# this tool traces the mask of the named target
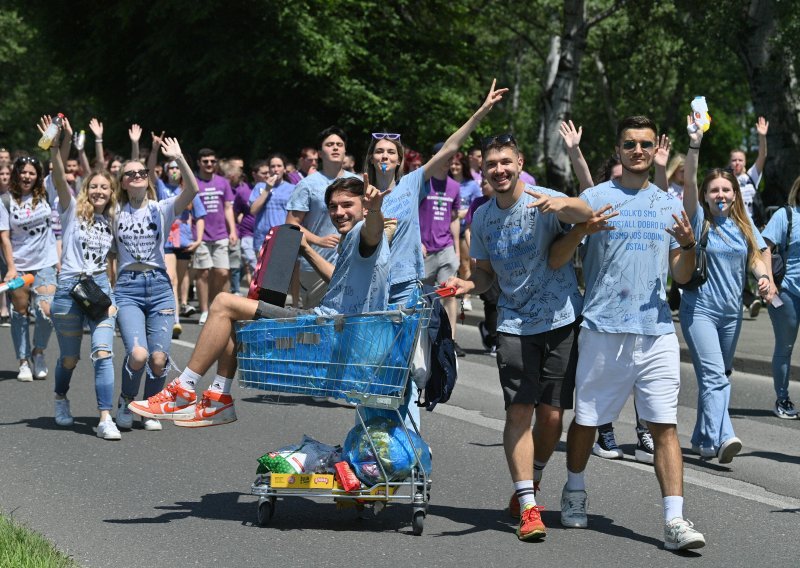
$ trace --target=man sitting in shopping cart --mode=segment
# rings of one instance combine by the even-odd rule
[[[339,178],[328,187],[325,194],[325,201],[332,222],[342,237],[339,244],[339,255],[335,266],[327,261],[310,246],[303,234],[300,252],[323,278],[329,281],[328,290],[319,307],[309,310],[281,307],[223,292],[215,298],[188,365],[181,374],[160,392],[146,400],[130,402],[129,409],[138,415],[163,420],[174,420],[176,425],[186,427],[203,427],[229,423],[237,419],[230,391],[236,368],[234,322],[242,320],[287,318],[309,313],[330,314],[351,314],[385,310],[388,302],[389,247],[384,231],[384,219],[381,209],[384,198],[392,189],[381,192],[369,183],[365,174],[363,181],[358,178]],[[217,374],[209,390],[204,391],[198,403],[195,386],[216,360]]]

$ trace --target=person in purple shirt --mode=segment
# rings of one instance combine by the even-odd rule
[[[460,229],[459,211],[460,205],[460,183],[446,175],[444,180],[433,177],[429,180],[430,190],[419,206],[419,220],[425,268],[425,276],[424,283],[435,286],[455,276],[459,267],[459,250],[458,246]],[[457,307],[455,298],[451,297],[441,300],[448,315],[455,340]],[[455,348],[458,357],[465,357],[465,352],[456,343]]]
[[[231,285],[238,293],[238,286],[241,280],[241,271],[245,270],[245,282],[249,282],[255,262],[255,255],[253,244],[254,217],[251,213],[249,202],[252,190],[248,184],[242,182],[237,189],[233,207],[240,244],[240,252],[239,267],[231,267]]]
[[[296,169],[287,174],[289,183],[296,185],[303,179],[316,172],[318,168],[319,156],[318,149],[311,147],[306,147],[301,150]]]
[[[217,163],[216,154],[213,149],[203,148],[198,151],[198,171],[196,176],[199,188],[198,194],[203,201],[206,213],[203,243],[195,252],[194,265],[196,272],[196,283],[201,312],[200,325],[204,325],[208,315],[208,307],[219,292],[223,291],[229,280],[230,266],[228,252],[229,245],[238,243],[238,238],[233,211],[234,194],[228,181],[215,173]]]

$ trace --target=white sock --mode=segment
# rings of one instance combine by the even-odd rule
[[[568,478],[567,477],[566,489],[569,491],[578,491],[585,490],[584,472],[577,473],[567,470]]]
[[[188,390],[194,391],[197,383],[201,380],[201,375],[191,370],[187,367],[181,374],[178,379],[181,386]]]
[[[233,379],[224,377],[219,375],[216,375],[214,380],[211,385],[210,390],[216,392],[220,392],[223,394],[230,394]]]
[[[536,502],[533,487],[533,480],[522,480],[524,481],[514,482],[514,487],[520,503],[520,510],[523,510],[530,506],[535,506]]]
[[[534,478],[534,482],[540,482],[542,478],[544,469],[548,462],[541,462],[534,459],[534,468],[533,472]]]
[[[665,522],[668,522],[677,517],[683,518],[683,506],[684,498],[681,496],[667,496],[663,498]]]

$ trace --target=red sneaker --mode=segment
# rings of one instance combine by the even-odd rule
[[[237,418],[232,397],[228,394],[224,394],[220,392],[205,390],[201,401],[196,405],[194,415],[191,419],[176,420],[174,425],[182,427],[204,427],[224,424],[236,421]]]
[[[196,393],[182,387],[178,379],[175,379],[161,391],[144,401],[134,401],[128,404],[128,408],[134,413],[143,417],[161,420],[176,420],[192,418],[195,413]]]
[[[520,540],[540,540],[546,536],[546,528],[541,519],[541,511],[545,509],[540,506],[532,506],[526,508],[522,513],[520,524],[517,530],[517,535]]]
[[[512,495],[510,499],[508,508],[511,517],[515,519],[520,519],[520,505],[518,497],[515,491]],[[538,495],[540,488],[540,482],[536,481],[534,483],[534,496]]]

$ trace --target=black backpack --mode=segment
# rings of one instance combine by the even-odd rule
[[[430,376],[424,389],[418,389],[418,395],[417,406],[425,408],[431,412],[438,403],[446,403],[449,399],[456,384],[457,374],[455,344],[452,338],[452,331],[446,311],[440,301],[434,301],[431,317],[427,329],[422,331],[428,333],[430,340]],[[423,293],[427,294],[434,291],[433,287],[423,286]]]
[[[773,278],[776,287],[780,287],[785,275],[785,270],[786,260],[785,255],[788,255],[788,251],[790,243],[792,230],[792,208],[786,204],[785,208],[787,217],[787,231],[786,244],[785,248],[776,243],[776,245],[771,253],[771,259]]]

